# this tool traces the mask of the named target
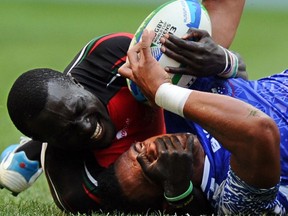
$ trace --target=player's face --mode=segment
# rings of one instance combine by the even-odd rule
[[[41,136],[45,138],[47,142],[55,143],[59,146],[69,145],[67,147],[78,149],[87,148],[102,148],[110,145],[115,135],[115,128],[111,121],[106,108],[97,97],[72,80],[72,82],[67,86],[63,87],[57,83],[53,82],[48,82],[48,98],[45,107],[37,118],[35,122],[36,127],[35,128]]]
[[[165,136],[163,135],[149,138],[143,142],[138,142],[132,145],[129,150],[122,154],[115,163],[115,172],[118,180],[121,186],[123,192],[126,196],[131,198],[138,199],[144,196],[152,198],[155,197],[163,197],[163,192],[162,188],[146,176],[136,158],[141,150],[145,147],[147,150],[147,158],[153,160],[157,159],[158,155],[155,143],[155,141],[158,137]],[[203,149],[196,136],[194,137],[193,152],[193,164],[191,164],[192,180],[193,184],[199,186],[201,183],[203,173],[204,161],[204,153]],[[187,134],[177,134],[177,136],[182,145],[186,145]]]

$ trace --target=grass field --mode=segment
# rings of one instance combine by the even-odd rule
[[[8,116],[6,106],[7,94],[14,80],[23,72],[36,67],[50,67],[61,71],[70,61],[83,45],[95,36],[112,32],[126,31],[133,33],[144,18],[156,5],[144,5],[138,6],[126,5],[122,6],[113,4],[106,5],[96,4],[81,4],[41,3],[37,1],[29,3],[7,1],[0,4],[0,12],[1,16],[0,23],[0,77],[0,152],[9,144],[17,142],[20,134],[13,126]],[[288,44],[286,40],[288,33],[286,25],[288,18],[287,12],[258,11],[246,9],[238,33],[233,44],[232,49],[242,54],[246,62],[251,79],[281,71],[286,68]],[[0,215],[63,215],[52,202],[44,176],[41,176],[34,186],[17,197],[13,197],[5,190],[0,191]]]

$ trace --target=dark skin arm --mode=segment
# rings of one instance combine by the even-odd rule
[[[166,67],[165,70],[170,73],[183,74],[193,75],[197,77],[211,76],[216,75],[222,72],[225,67],[226,61],[225,53],[222,48],[219,47],[214,41],[207,31],[196,29],[189,29],[188,33],[184,37],[180,38],[176,36],[166,34],[161,40],[163,45],[161,49],[163,53],[173,59],[181,63],[184,67]],[[244,79],[248,79],[248,75],[246,71],[246,66],[241,57],[238,53],[234,53],[238,56],[239,64],[237,74],[236,76]]]

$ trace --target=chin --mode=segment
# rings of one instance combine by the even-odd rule
[[[93,149],[91,150],[98,149],[104,149],[109,147],[110,145],[111,147],[112,142],[114,138],[114,136],[111,140],[111,138],[106,138],[105,140],[104,136],[101,140],[96,140],[98,141],[92,140],[91,139],[89,143],[88,144],[88,149]]]

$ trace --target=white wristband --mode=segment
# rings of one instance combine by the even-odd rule
[[[155,97],[155,103],[159,106],[167,110],[183,117],[184,117],[183,110],[185,104],[192,90],[173,85],[170,83],[164,83],[158,88]]]
[[[218,73],[218,76],[225,78],[232,78],[236,77],[238,70],[238,60],[239,62],[237,55],[227,49],[223,48],[224,47],[218,46],[224,51],[225,55],[226,64],[224,70],[222,72]],[[227,58],[228,56],[229,58]],[[227,60],[229,59],[229,61]]]
[[[221,72],[217,74],[222,74],[223,73],[227,70],[229,62],[228,59],[228,54],[226,50],[226,49],[219,45],[218,45],[223,51],[225,55],[225,67],[222,72]]]

